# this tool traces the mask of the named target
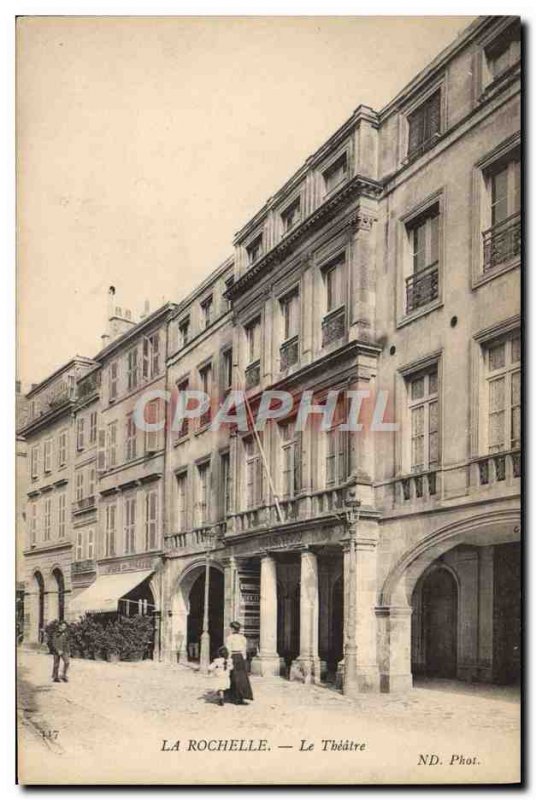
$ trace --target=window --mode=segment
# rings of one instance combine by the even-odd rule
[[[222,510],[223,519],[230,513],[231,507],[231,484],[230,461],[230,454],[229,452],[221,454],[220,464],[221,466],[221,488]]]
[[[326,169],[323,173],[325,192],[328,193],[341,183],[347,177],[348,167],[348,162],[346,153],[344,153],[337,158],[335,162]]]
[[[89,468],[89,475],[88,496],[92,498],[95,496],[96,472],[94,467]]]
[[[77,417],[77,450],[80,451],[84,449],[84,429],[85,421],[84,417]]]
[[[255,437],[249,437],[244,440],[245,461],[246,507],[250,509],[256,508],[261,504],[263,487],[262,482],[262,461],[257,443]]]
[[[248,264],[251,265],[257,261],[263,254],[263,235],[261,234],[254,239],[246,248],[247,256],[248,260]]]
[[[67,449],[68,431],[63,431],[59,433],[58,450],[58,466],[61,467],[66,464],[67,456]]]
[[[138,351],[136,347],[127,353],[127,385],[129,391],[137,387],[138,383]]]
[[[503,76],[506,72],[519,63],[521,54],[520,37],[519,24],[515,23],[492,41],[484,50],[484,58],[483,83],[485,87],[496,81]]]
[[[189,340],[189,333],[190,321],[189,317],[187,317],[180,321],[178,326],[179,336],[179,347],[185,347]]]
[[[211,420],[211,409],[210,404],[212,401],[212,366],[209,364],[199,370],[199,373],[201,389],[209,398],[209,408],[201,416],[199,422],[201,428],[209,424]]]
[[[322,322],[322,346],[324,347],[342,338],[346,332],[345,292],[344,279],[345,275],[344,264],[344,255],[339,257],[323,268],[322,272],[325,290],[325,306],[326,312]]]
[[[419,308],[427,305],[438,297],[439,291],[439,247],[440,221],[439,204],[435,203],[423,213],[406,225],[407,234],[409,239],[412,274],[406,278],[406,313],[410,313]]]
[[[30,545],[34,546],[37,542],[37,502],[35,501],[31,503],[30,510],[30,526],[29,524],[30,532]]]
[[[248,364],[251,364],[260,359],[260,333],[261,329],[260,322],[260,318],[257,318],[246,326],[246,359]]]
[[[83,530],[78,530],[76,538],[76,552],[75,561],[82,561],[84,557],[84,534]]]
[[[147,493],[145,499],[145,507],[146,515],[145,519],[146,523],[146,550],[154,550],[157,546],[157,505],[158,497],[156,489]]]
[[[44,541],[49,541],[51,537],[51,520],[52,502],[52,498],[46,498],[44,502],[44,520],[43,537]]]
[[[180,397],[189,390],[189,380],[185,379],[177,385],[177,389],[178,393],[177,403],[185,401]],[[180,428],[178,432],[178,438],[180,438],[188,435],[189,429],[189,422],[188,418],[184,418],[181,423]]]
[[[203,324],[205,329],[209,327],[212,322],[213,310],[213,301],[212,294],[202,301],[201,306],[203,320]]]
[[[188,508],[187,479],[187,473],[185,472],[177,476],[177,529],[179,532],[187,530],[188,524],[187,518]]]
[[[97,412],[91,412],[89,419],[89,444],[92,445],[96,443],[97,439]]]
[[[126,420],[125,454],[126,461],[130,461],[136,458],[136,447],[137,431],[133,413],[128,413]]]
[[[295,291],[283,298],[280,302],[283,324],[283,342],[299,335],[299,291]]]
[[[280,441],[281,445],[281,493],[283,498],[288,499],[293,498],[300,489],[301,445],[301,433],[295,430],[295,420],[279,424]]]
[[[136,496],[125,497],[125,554],[132,554],[136,552],[135,545],[136,521]]]
[[[118,362],[116,361],[110,364],[109,379],[109,396],[110,402],[114,401],[118,395]]]
[[[66,535],[66,496],[64,492],[63,492],[58,495],[58,539],[64,539]]]
[[[142,377],[144,381],[155,377],[160,373],[160,333],[156,332],[148,337],[144,337],[142,344]]]
[[[79,502],[84,498],[84,474],[80,469],[76,474],[76,501]]]
[[[283,231],[286,233],[293,229],[301,220],[301,199],[298,197],[289,205],[284,210],[281,214],[281,217],[283,225]]]
[[[87,557],[90,561],[94,559],[95,546],[94,537],[94,529],[90,528],[87,533]]]
[[[44,443],[44,472],[48,473],[51,471],[52,457],[52,439],[47,439]]]
[[[518,449],[521,445],[521,381],[520,364],[521,354],[519,333],[511,337],[491,344],[487,347],[486,352],[488,407],[488,449],[490,453],[511,449]]]
[[[161,422],[162,404],[158,398],[149,402],[146,406],[144,415],[146,423],[153,425]],[[161,430],[145,430],[145,452],[148,453],[156,452],[161,446]]]
[[[31,453],[30,463],[31,469],[31,478],[35,480],[38,476],[39,449],[39,445],[32,446]]]
[[[222,387],[224,395],[232,389],[233,375],[233,356],[232,349],[227,349],[222,354]]]
[[[326,310],[327,314],[343,305],[343,268],[343,259],[338,259],[323,270],[326,298]]]
[[[517,152],[500,161],[487,171],[485,176],[486,196],[488,206],[486,210],[485,225],[487,229],[483,231],[483,270],[486,272],[511,260],[520,255],[521,245],[521,227],[520,214],[521,192],[521,179],[519,155]]]
[[[109,504],[106,506],[105,527],[105,557],[116,556],[115,547],[116,523],[116,504]]]
[[[438,89],[414,111],[408,115],[408,158],[418,157],[420,155],[433,145],[440,133],[441,129],[441,93]]]
[[[439,420],[438,379],[437,364],[428,371],[408,378],[408,405],[410,417],[411,443],[411,452],[410,456],[412,472],[420,472],[435,469],[439,463]]]
[[[347,479],[349,474],[349,445],[350,441],[349,436],[349,432],[340,430],[340,425],[345,419],[344,409],[343,405],[339,403],[336,408],[333,418],[332,426],[325,434],[325,472],[326,486],[342,485]]]
[[[108,424],[107,429],[107,442],[106,465],[108,469],[117,466],[117,421]]]
[[[197,470],[197,526],[203,526],[209,522],[209,502],[210,480],[210,462],[198,465]]]

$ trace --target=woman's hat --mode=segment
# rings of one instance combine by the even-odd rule
[[[230,623],[230,626],[233,630],[238,631],[240,630],[241,626],[239,622],[238,621],[234,621]]]

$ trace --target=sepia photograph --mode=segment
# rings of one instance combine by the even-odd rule
[[[22,16],[14,24],[16,59],[16,602],[17,782],[25,786],[262,786],[519,785],[522,780],[522,295],[522,48],[526,23],[518,16]]]

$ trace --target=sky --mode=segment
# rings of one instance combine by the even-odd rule
[[[131,309],[137,319],[147,299],[152,310],[169,300],[177,302],[232,253],[232,237],[297,168],[363,103],[379,110],[472,20],[472,17],[144,17],[19,17],[17,36],[17,247],[18,375],[26,390],[76,354],[92,357],[98,350],[106,319],[106,293],[112,283],[116,288],[116,304]]]

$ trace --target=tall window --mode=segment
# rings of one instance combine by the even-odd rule
[[[44,500],[44,520],[43,537],[44,541],[49,541],[51,537],[51,525],[52,503],[52,499],[49,497]]]
[[[77,417],[77,450],[80,451],[84,449],[84,437],[85,417]]]
[[[129,413],[126,418],[126,426],[125,449],[125,457],[128,462],[136,458],[136,445],[137,431],[133,413]]]
[[[145,498],[146,526],[146,550],[152,550],[157,548],[157,524],[158,502],[158,495],[156,490],[152,490],[147,493]]]
[[[76,561],[81,561],[84,557],[84,531],[81,529],[77,531],[76,542]]]
[[[232,387],[233,377],[233,356],[232,349],[227,349],[222,354],[222,387],[224,394],[230,391]]]
[[[246,357],[248,365],[257,361],[260,357],[260,335],[261,331],[260,318],[257,318],[246,326]]]
[[[202,312],[204,328],[208,328],[212,322],[213,318],[213,299],[211,295],[205,298],[201,304],[201,308]]]
[[[44,443],[44,472],[49,473],[52,468],[52,439],[47,439]]]
[[[64,539],[66,535],[66,495],[64,491],[58,495],[58,539]]]
[[[108,469],[117,466],[117,420],[108,424],[107,429],[107,446],[106,465]]]
[[[105,557],[116,556],[115,544],[116,530],[116,504],[109,504],[106,506],[105,525]]]
[[[180,321],[178,326],[179,338],[179,347],[185,347],[189,340],[189,333],[190,321],[189,316]]]
[[[435,203],[426,212],[406,225],[410,246],[412,274],[406,278],[406,313],[410,313],[416,309],[428,304],[438,297],[439,289],[439,252],[440,218],[439,204]]]
[[[160,371],[160,332],[158,331],[143,339],[142,348],[142,376],[144,380],[156,377]]]
[[[340,307],[343,303],[344,294],[343,291],[343,259],[339,259],[324,270],[324,279],[326,302],[326,311],[329,313]]]
[[[254,437],[249,437],[244,440],[245,462],[245,471],[246,505],[249,510],[258,507],[262,501],[263,486],[262,461],[257,443]]]
[[[66,464],[67,456],[68,431],[63,431],[59,433],[58,448],[58,466],[61,467]]]
[[[246,248],[247,255],[248,259],[248,263],[251,265],[257,261],[263,254],[263,235],[261,234],[254,239]]]
[[[209,502],[210,480],[210,461],[197,466],[197,525],[200,526],[207,524],[209,521]]]
[[[509,69],[519,63],[521,54],[519,25],[515,23],[495,39],[485,48],[484,55],[484,85],[489,84],[503,76]]]
[[[96,472],[94,467],[89,468],[89,477],[88,496],[94,498],[95,494]]]
[[[491,200],[491,226],[497,225],[520,211],[521,182],[520,173],[520,162],[518,157],[514,157],[506,163],[504,163],[491,173],[490,178]]]
[[[136,495],[126,497],[124,506],[125,514],[125,554],[131,554],[136,552],[135,544],[136,522]]]
[[[150,425],[161,423],[162,419],[163,407],[162,403],[159,399],[155,399],[146,404],[145,415],[145,421]],[[146,453],[156,452],[161,446],[161,430],[145,430],[145,449]]]
[[[210,363],[199,370],[201,389],[209,398],[209,408],[200,416],[200,427],[202,427],[209,424],[211,419],[212,388],[212,367]]]
[[[222,510],[224,519],[229,514],[231,507],[230,503],[231,499],[231,483],[230,460],[230,455],[228,452],[221,454],[221,488]]]
[[[326,193],[328,193],[346,179],[348,171],[347,153],[343,153],[338,159],[324,171],[323,175]]]
[[[282,299],[280,303],[281,307],[283,326],[283,342],[299,335],[299,293],[295,291]]]
[[[295,430],[295,421],[293,420],[280,424],[279,428],[281,447],[281,482],[282,496],[285,498],[293,498],[300,489],[300,470],[301,462],[300,449],[301,434]]]
[[[38,476],[39,447],[40,445],[36,445],[32,447],[30,460],[31,476],[32,479],[36,479]]]
[[[486,355],[487,367],[488,401],[488,447],[490,453],[519,448],[521,444],[521,396],[520,391],[521,383],[520,362],[521,356],[519,335],[491,344],[487,349]]]
[[[79,503],[84,497],[84,474],[82,470],[78,470],[76,474],[76,499]]]
[[[87,531],[87,558],[93,561],[95,551],[94,530],[95,529],[91,528]]]
[[[416,157],[432,146],[439,135],[441,130],[441,93],[439,89],[408,116],[408,158]]]
[[[127,355],[127,387],[129,391],[137,387],[138,383],[138,352],[137,348],[133,348]]]
[[[281,214],[281,218],[284,232],[286,233],[293,229],[301,220],[301,200],[298,196],[291,204],[287,206]]]
[[[97,440],[97,412],[91,412],[89,419],[89,444],[94,445]]]
[[[335,411],[331,428],[325,432],[325,470],[326,486],[333,486],[342,484],[347,480],[349,473],[349,433],[340,429],[341,424],[345,418],[344,409],[343,405],[338,404]]]
[[[439,463],[439,426],[438,381],[437,365],[428,371],[411,377],[408,382],[408,403],[411,427],[411,469],[414,473],[436,468]]]
[[[34,546],[37,542],[37,521],[38,515],[37,502],[33,501],[30,506],[30,518],[29,523],[30,537],[30,544]]]
[[[187,473],[184,472],[177,476],[177,530],[180,532],[186,530],[188,526],[187,513],[188,513],[187,494]]]
[[[116,399],[118,395],[118,363],[119,362],[115,361],[110,364],[109,371],[109,398],[111,402]]]
[[[177,403],[184,403],[184,394],[188,391],[189,387],[189,381],[190,380],[186,379],[177,384],[177,393],[178,391]],[[186,417],[182,420],[178,434],[178,438],[180,438],[188,435],[189,429],[189,421]]]

